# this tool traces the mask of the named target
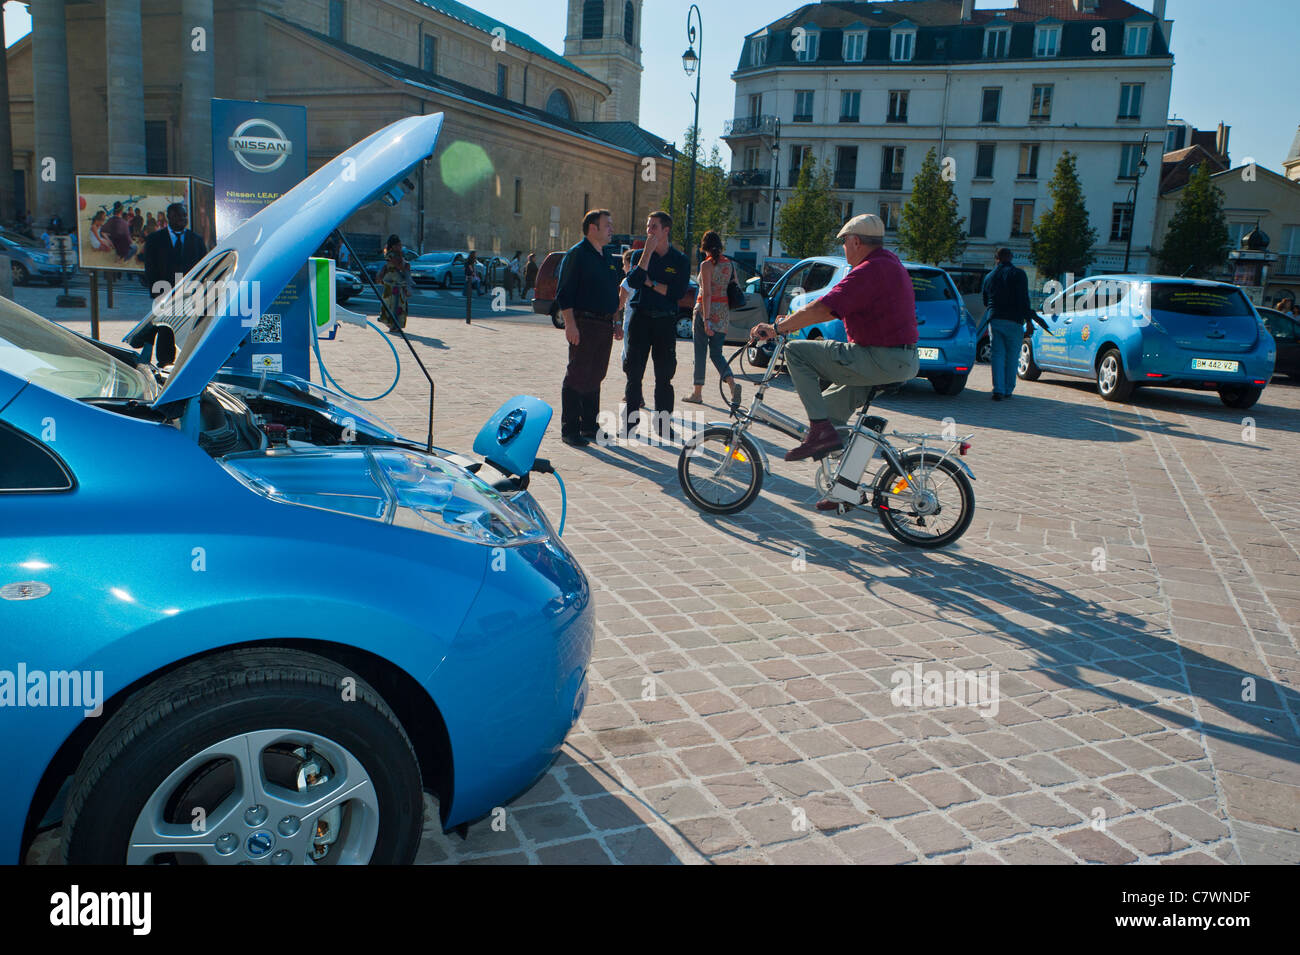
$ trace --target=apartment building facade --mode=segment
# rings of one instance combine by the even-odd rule
[[[1163,0],[1150,13],[1123,0],[1021,0],[1007,10],[974,10],[973,0],[894,0],[890,2],[827,2],[809,4],[747,36],[736,72],[735,117],[723,132],[733,152],[732,192],[741,225],[731,251],[767,255],[774,200],[789,195],[804,161],[830,163],[842,217],[877,212],[894,234],[914,178],[929,148],[935,148],[954,184],[968,240],[959,264],[986,266],[998,246],[1011,246],[1019,263],[1026,260],[1033,223],[1052,204],[1047,187],[1061,153],[1074,152],[1090,218],[1099,242],[1093,272],[1119,270],[1132,230],[1131,271],[1146,269],[1151,253],[1160,163],[1165,141],[1172,70]],[[1140,144],[1149,135],[1145,174]],[[781,255],[779,240],[772,239],[772,252]]]

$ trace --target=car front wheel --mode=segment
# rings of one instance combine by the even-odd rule
[[[550,314],[550,316],[553,326],[559,329],[563,329],[565,326],[565,321],[558,308],[553,308]]]
[[[25,266],[17,262],[12,262],[11,267],[12,283],[17,286],[26,286],[30,281],[30,275]]]
[[[1096,370],[1098,392],[1105,400],[1120,402],[1130,400],[1135,387],[1133,382],[1129,380],[1124,370],[1122,360],[1118,350],[1110,347],[1101,357]]]
[[[986,338],[981,338],[979,344],[975,346],[975,360],[982,365],[992,364],[993,360],[993,342]]]
[[[1028,381],[1037,381],[1041,375],[1041,370],[1036,364],[1033,358],[1031,340],[1026,338],[1022,341],[1017,368],[1017,374],[1020,379]]]
[[[314,654],[267,648],[232,650],[183,666],[131,697],[97,735],[73,777],[63,823],[63,855],[68,864],[407,864],[414,859],[423,823],[422,775],[409,739],[389,707],[372,687],[340,665]]]
[[[1256,387],[1229,385],[1218,388],[1218,393],[1223,404],[1230,408],[1242,410],[1252,407],[1261,397],[1263,389]]]

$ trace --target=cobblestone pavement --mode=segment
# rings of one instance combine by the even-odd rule
[[[593,582],[599,621],[587,708],[554,768],[504,812],[504,829],[489,818],[470,827],[467,838],[440,833],[431,798],[418,862],[697,863],[1300,862],[1300,663],[1300,495],[1296,491],[1300,387],[1275,382],[1249,413],[1226,410],[1212,393],[1141,391],[1133,404],[1105,404],[1088,383],[1052,377],[1019,386],[1012,402],[991,403],[987,365],[962,395],[943,399],[919,381],[878,406],[894,428],[938,430],[945,415],[974,436],[976,519],[959,544],[938,553],[904,548],[872,518],[829,518],[811,508],[811,464],[784,464],[785,438],[759,429],[774,465],[759,502],[733,518],[702,515],[685,502],[675,474],[677,450],[659,446],[571,449],[559,443],[557,419],[541,449],[562,471],[570,494],[566,539]],[[414,318],[408,330],[437,381],[436,442],[466,451],[483,419],[507,396],[527,391],[557,405],[564,360],[563,334],[541,323]],[[996,713],[971,707],[899,706],[890,699],[896,672],[993,671],[999,678]],[[322,350],[343,386],[363,393],[383,390],[393,361],[377,334],[348,328]],[[427,392],[409,360],[397,393],[377,404],[382,415],[408,434],[423,435]],[[555,515],[560,499],[552,481],[538,478],[535,495]],[[613,373],[604,386],[604,409],[616,410],[623,377]],[[798,400],[783,380],[772,402],[797,415]],[[690,346],[679,345],[679,395],[690,381]],[[103,337],[118,339],[126,326],[112,322]],[[715,396],[704,417],[724,418]],[[712,369],[705,397],[717,395]]]

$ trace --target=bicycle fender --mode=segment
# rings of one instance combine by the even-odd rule
[[[958,464],[972,481],[978,480],[977,479],[970,467],[964,461],[959,458],[952,458],[951,451],[947,453],[939,456],[941,460],[946,459]],[[913,446],[904,449],[899,453],[900,457],[912,452],[920,452],[923,450],[918,446]],[[933,448],[927,448],[924,453],[931,454],[939,454]]]
[[[758,451],[763,471],[765,475],[771,475],[769,460],[767,454],[761,443],[756,440],[751,438],[753,446]],[[715,427],[731,429],[734,423],[729,420],[724,421],[715,421],[707,422],[704,427],[709,428]]]

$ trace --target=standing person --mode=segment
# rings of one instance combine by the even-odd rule
[[[466,299],[465,312],[465,323],[470,325],[471,321],[472,296],[478,285],[477,268],[477,252],[471,250],[463,266],[464,293]]]
[[[167,228],[154,230],[144,241],[143,252],[145,284],[152,298],[156,298],[165,293],[205,255],[207,250],[202,238],[188,228],[188,212],[182,203],[171,203],[167,209]]]
[[[723,354],[727,329],[729,325],[728,285],[736,273],[734,264],[722,254],[722,242],[718,232],[710,230],[702,237],[700,249],[702,254],[698,280],[699,291],[693,321],[694,365],[693,394],[684,398],[685,403],[703,404],[702,388],[705,382],[705,350],[729,390],[734,387],[734,381]]]
[[[689,265],[684,254],[670,245],[669,237],[673,217],[663,210],[652,212],[647,219],[645,247],[633,252],[632,267],[627,280],[633,291],[633,330],[629,343],[626,376],[624,423],[625,433],[636,425],[643,403],[643,379],[647,361],[653,358],[655,379],[654,404],[660,438],[671,443],[678,438],[671,424],[674,399],[672,380],[676,370],[676,328],[679,301],[687,289],[689,281]]]
[[[624,326],[624,333],[621,354],[621,367],[625,376],[627,368],[628,344],[632,321],[633,310],[632,305],[633,290],[628,283],[626,276],[630,273],[633,250],[627,249],[622,254],[622,264],[624,276],[619,285],[619,306]]]
[[[90,248],[95,251],[102,251],[107,249],[111,243],[101,235],[101,230],[107,217],[106,213],[101,209],[94,214],[89,229],[89,240]]]
[[[506,278],[507,288],[507,301],[511,301],[516,293],[520,289],[522,282],[522,277],[520,273],[521,265],[520,258],[521,252],[517,249],[508,265],[508,269]]]
[[[585,215],[582,225],[584,238],[568,250],[563,261],[556,292],[556,303],[564,320],[565,335],[569,344],[567,369],[562,385],[561,439],[564,443],[577,447],[584,446],[597,437],[600,389],[607,372],[613,339],[623,339],[622,319],[617,316],[619,297],[618,263],[605,251],[612,238],[612,219],[609,210],[591,210]]]
[[[535,257],[535,253],[529,252],[524,270],[524,297],[526,301],[530,301],[533,297],[538,271],[538,267]]]
[[[983,300],[989,311],[991,348],[992,400],[998,401],[1011,397],[1017,378],[1017,367],[1022,344],[1033,312],[1029,301],[1027,275],[1023,270],[1013,265],[1011,249],[1003,247],[996,251],[997,266],[985,278],[982,289]]]
[[[378,283],[382,290],[384,310],[383,317],[391,331],[406,327],[409,308],[409,298],[411,281],[409,264],[402,253],[402,244],[400,239],[395,233],[388,237],[385,247],[385,261],[379,272]]]

